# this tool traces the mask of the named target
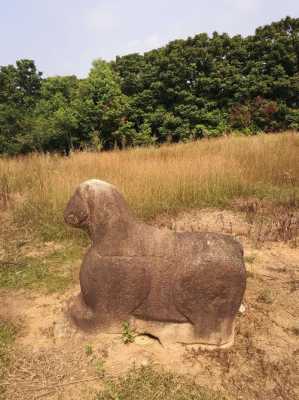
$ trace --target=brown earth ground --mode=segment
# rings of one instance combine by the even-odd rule
[[[62,400],[94,399],[97,391],[103,387],[103,376],[118,377],[133,367],[151,365],[191,376],[200,384],[214,390],[219,390],[229,399],[255,400],[294,400],[299,398],[298,378],[299,336],[298,294],[299,290],[299,241],[296,237],[291,240],[278,241],[280,225],[251,222],[249,212],[213,210],[209,209],[182,213],[175,217],[161,216],[152,222],[159,226],[165,226],[181,231],[209,230],[232,234],[242,242],[245,252],[245,258],[248,274],[246,295],[243,303],[244,307],[237,319],[235,343],[231,349],[219,351],[209,351],[181,345],[163,346],[155,339],[144,336],[136,337],[134,343],[124,344],[122,335],[87,334],[80,332],[70,325],[64,315],[67,300],[80,289],[76,285],[63,294],[42,295],[34,291],[22,291],[0,290],[0,319],[17,321],[21,328],[16,340],[8,373],[3,384],[7,389],[6,400],[28,400],[37,399]],[[80,264],[79,259],[73,269],[78,273]]]

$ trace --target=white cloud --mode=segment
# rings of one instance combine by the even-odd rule
[[[88,10],[85,17],[88,28],[94,31],[109,31],[117,29],[121,26],[121,16],[119,12],[115,6],[107,4],[101,4]]]
[[[165,43],[164,42],[160,36],[156,34],[152,34],[142,39],[134,39],[130,41],[127,45],[127,49],[124,51],[129,52],[145,52],[154,48],[156,48],[163,45]]]
[[[170,41],[172,37],[162,37],[159,35],[155,33],[154,33],[147,36],[143,39],[135,39],[129,42],[126,47],[124,51],[124,53],[128,53],[139,52],[141,53],[164,46],[166,44]],[[173,40],[175,37],[172,38]]]
[[[143,46],[147,49],[150,49],[158,47],[163,45],[164,44],[164,40],[157,34],[151,34],[145,38],[143,42]]]
[[[251,13],[257,11],[259,8],[260,4],[259,0],[225,0],[225,4],[226,2],[231,8],[235,9],[244,13]]]

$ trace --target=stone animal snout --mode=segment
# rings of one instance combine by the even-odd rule
[[[65,209],[64,214],[64,219],[66,223],[74,227],[78,228],[83,227],[84,222],[88,221],[89,213],[89,208],[87,202],[87,200],[83,197],[84,195],[83,191],[79,189],[73,195],[69,201]]]
[[[64,218],[65,222],[73,227],[85,230],[89,235],[92,241],[96,240],[109,230],[108,227],[118,222],[118,231],[128,223],[128,220],[132,218],[129,210],[122,196],[113,185],[95,179],[91,179],[79,185],[70,199],[64,211]]]

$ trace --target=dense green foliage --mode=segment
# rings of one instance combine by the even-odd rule
[[[176,40],[161,48],[143,54],[132,54],[116,58],[114,62],[95,61],[87,78],[79,79],[74,76],[42,78],[42,74],[38,72],[32,60],[18,60],[16,65],[3,66],[0,70],[0,153],[15,154],[37,151],[59,151],[68,154],[71,149],[91,148],[96,149],[142,145],[170,141],[174,142],[203,137],[217,136],[236,130],[249,134],[261,131],[277,131],[287,129],[299,129],[299,19],[288,18],[257,29],[254,36],[245,37],[214,33],[211,37],[204,33],[185,40]]]

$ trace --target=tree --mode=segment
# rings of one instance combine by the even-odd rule
[[[127,96],[122,93],[120,85],[120,81],[117,75],[113,70],[110,64],[100,59],[94,61],[88,77],[83,84],[82,91],[83,98],[87,98],[91,100],[91,105],[93,110],[92,117],[90,121],[90,131],[93,132],[98,131],[105,148],[111,148],[117,145],[120,147],[123,139],[118,135],[120,126],[126,123],[125,116],[127,111],[128,103]]]
[[[43,78],[32,60],[20,60],[14,65],[0,67],[0,153],[16,154],[34,151],[57,151],[67,154],[73,149],[96,148],[108,149],[184,140],[221,135],[235,129],[251,134],[260,131],[277,131],[288,128],[299,129],[299,18],[286,17],[280,21],[258,28],[254,35],[246,37],[215,33],[209,36],[204,32],[184,40],[175,40],[160,48],[149,51],[142,55],[135,53],[120,57],[111,62],[95,60],[87,79],[78,79],[74,76]]]
[[[0,152],[14,154],[27,151],[32,149],[32,140],[26,141],[24,137],[28,137],[31,127],[32,120],[31,115],[36,103],[40,96],[41,82],[41,72],[38,72],[35,66],[34,61],[30,60],[20,60],[16,62],[16,66],[10,65],[0,67]]]

